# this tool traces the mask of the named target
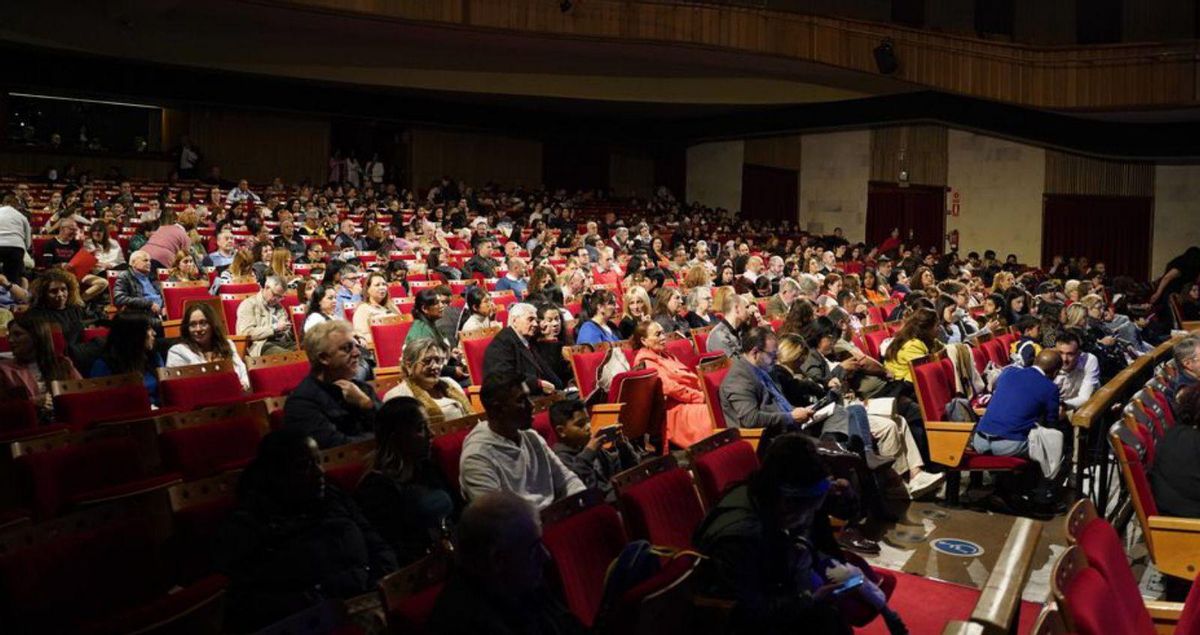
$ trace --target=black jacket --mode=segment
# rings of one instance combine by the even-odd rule
[[[437,600],[430,618],[428,631],[440,635],[573,635],[587,633],[578,621],[559,601],[551,591],[545,590],[533,594],[521,601],[506,603],[498,599],[485,588],[456,571],[447,583]]]
[[[1200,518],[1200,460],[1200,429],[1179,423],[1168,430],[1162,440],[1156,444],[1157,453],[1153,467],[1149,476],[1155,500],[1162,515]]]
[[[511,327],[504,327],[495,337],[486,349],[483,364],[484,375],[489,376],[494,374],[522,376],[531,394],[544,394],[538,380],[547,381],[560,390],[564,387],[563,381],[553,370],[545,365],[532,349],[524,345],[519,337]]]
[[[462,269],[462,278],[472,278],[474,273],[481,273],[487,278],[495,278],[496,261],[491,258],[486,258],[476,255],[466,261]]]
[[[353,494],[363,514],[394,551],[400,567],[413,563],[427,554],[446,523],[456,514],[451,493],[444,480],[428,460],[417,467],[412,478],[405,483],[378,471],[368,472]]]
[[[363,412],[346,403],[339,388],[335,385],[318,381],[311,373],[290,393],[284,407],[284,426],[299,428],[315,440],[320,448],[324,449],[361,441],[372,437],[375,412],[379,406],[380,402],[372,387],[364,382],[354,382],[375,404],[375,408]]]
[[[145,298],[142,287],[136,278],[132,269],[127,269],[118,276],[114,285],[114,305],[120,308],[134,309],[147,311],[151,309],[152,301]],[[149,278],[153,286],[162,298],[162,285],[152,273]]]

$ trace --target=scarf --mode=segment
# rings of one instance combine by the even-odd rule
[[[424,409],[430,423],[445,421],[445,417],[440,408],[430,393],[420,387],[409,378],[404,381],[412,393],[413,398],[417,400]],[[468,399],[461,389],[448,382],[439,380],[447,395],[459,404],[466,413],[471,414],[473,410]]]

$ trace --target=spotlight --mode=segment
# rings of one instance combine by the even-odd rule
[[[885,39],[875,48],[873,52],[878,71],[883,74],[888,75],[893,74],[897,70],[899,65],[891,39]]]
[[[562,12],[565,13],[569,12],[573,7],[573,3],[572,0],[563,0],[559,3],[559,7]]]

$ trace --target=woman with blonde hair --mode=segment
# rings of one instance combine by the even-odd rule
[[[996,273],[993,279],[992,293],[997,293],[1004,295],[1008,290],[1014,286],[1016,280],[1012,272],[1002,271]]]
[[[442,376],[443,369],[450,357],[450,352],[434,339],[420,338],[406,342],[400,361],[405,377],[404,381],[384,394],[383,403],[398,397],[411,397],[420,402],[431,422],[456,419],[470,415],[472,411],[468,398],[456,382],[452,378]]]
[[[286,287],[292,287],[297,277],[293,272],[291,267],[293,258],[291,252],[286,249],[276,249],[271,257],[270,268],[272,274],[280,278]]]
[[[373,342],[370,326],[371,319],[375,317],[398,314],[398,310],[389,297],[387,277],[383,273],[376,271],[368,274],[363,283],[362,301],[354,311],[353,322],[355,333],[365,345]],[[386,365],[390,366],[390,360],[383,360]]]
[[[643,286],[633,286],[628,288],[623,297],[623,308],[618,327],[622,339],[628,339],[633,333],[638,324],[651,319],[651,303],[648,295]]]
[[[198,281],[202,280],[207,281],[207,277],[198,266],[194,256],[190,251],[182,250],[176,253],[173,266],[168,277],[168,281]]]

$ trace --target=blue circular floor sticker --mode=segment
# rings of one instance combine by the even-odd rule
[[[950,538],[944,538],[933,541],[932,548],[937,551],[948,555],[960,557],[978,557],[984,553],[984,549],[976,543],[962,539]]]

